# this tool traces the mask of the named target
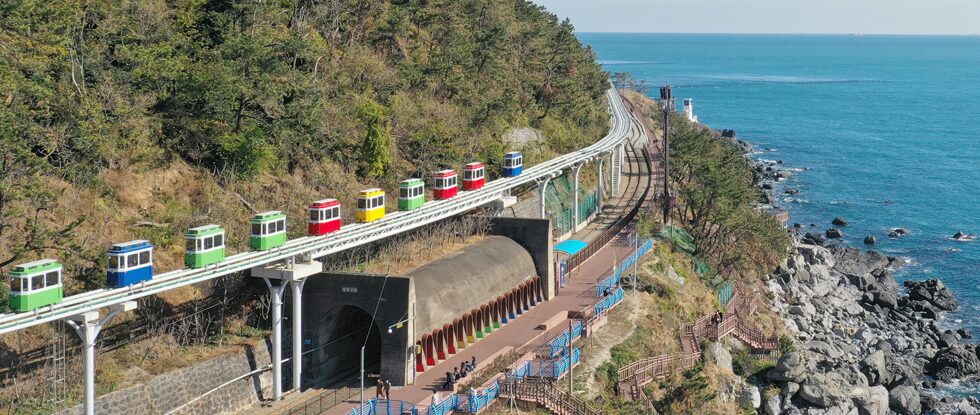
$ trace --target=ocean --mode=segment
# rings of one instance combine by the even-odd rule
[[[946,315],[944,324],[967,327],[980,337],[980,241],[961,242],[950,239],[955,232],[980,233],[980,37],[926,36],[622,34],[605,33],[579,33],[580,40],[594,48],[601,62],[609,72],[627,72],[651,85],[650,94],[658,94],[658,85],[672,84],[679,108],[683,98],[692,98],[699,121],[714,128],[736,130],[738,138],[751,142],[760,152],[754,157],[783,161],[787,166],[805,169],[781,184],[775,193],[790,213],[790,223],[797,222],[822,233],[836,216],[844,217],[850,224],[842,229],[847,244],[864,249],[863,239],[869,234],[877,237],[876,251],[908,258],[912,263],[896,273],[897,280],[938,278],[956,293],[962,309]],[[909,228],[911,235],[898,239],[888,238],[889,228]],[[783,195],[785,187],[800,189],[800,195]]]

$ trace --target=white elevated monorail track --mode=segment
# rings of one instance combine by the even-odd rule
[[[298,259],[304,261],[325,256],[379,240],[478,208],[508,195],[511,189],[553,176],[576,165],[613,151],[631,136],[630,116],[614,87],[606,92],[611,118],[610,132],[595,144],[525,169],[520,176],[499,179],[488,182],[482,189],[461,192],[451,199],[428,201],[420,208],[410,211],[393,212],[380,220],[368,223],[345,224],[340,230],[323,236],[308,236],[290,240],[284,245],[271,250],[245,252],[230,256],[218,263],[200,269],[180,269],[156,275],[151,280],[120,288],[95,290],[64,298],[61,303],[26,312],[0,315],[0,334],[11,332],[119,304],[259,266]]]

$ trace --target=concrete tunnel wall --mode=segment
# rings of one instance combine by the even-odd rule
[[[492,236],[466,249],[437,260],[410,272],[407,276],[413,280],[417,297],[416,322],[417,330],[422,334],[439,328],[473,309],[489,302],[536,276],[534,264],[529,253],[516,242],[508,238],[500,236]]]
[[[415,343],[431,337],[432,332],[456,321],[474,309],[487,309],[487,304],[520,287],[525,287],[528,300],[533,289],[540,289],[543,279],[538,279],[535,261],[527,250],[509,237],[491,236],[473,246],[430,263],[404,276],[373,275],[352,273],[322,273],[310,277],[305,285],[303,306],[304,320],[303,336],[306,350],[322,345],[331,337],[330,330],[340,324],[336,310],[343,307],[355,307],[369,315],[378,307],[375,326],[380,335],[380,376],[390,379],[393,385],[411,384],[417,371]],[[332,379],[333,373],[357,368],[359,349],[364,340],[363,334],[356,339],[347,339],[317,351],[306,358],[304,374],[307,381]],[[388,327],[404,320],[409,320],[403,327],[387,332]]]

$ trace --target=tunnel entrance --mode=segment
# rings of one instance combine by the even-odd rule
[[[325,312],[323,318],[319,323],[314,342],[310,347],[317,350],[313,355],[312,377],[316,385],[329,386],[359,377],[360,365],[360,349],[367,339],[365,350],[365,385],[370,387],[374,385],[380,373],[382,347],[381,331],[376,322],[372,325],[372,319],[369,313],[358,307],[350,305],[342,305]]]

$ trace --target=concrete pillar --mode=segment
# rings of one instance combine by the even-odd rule
[[[282,397],[282,359],[281,355],[282,331],[282,297],[288,284],[285,280],[279,285],[273,285],[269,278],[263,278],[270,292],[272,313],[272,344],[273,348],[272,353],[273,387],[273,400],[278,402]]]
[[[292,298],[292,324],[293,346],[292,350],[293,384],[294,391],[301,392],[302,376],[302,350],[303,342],[302,319],[302,291],[307,279],[303,279],[295,280],[290,283]]]
[[[128,301],[123,303],[110,306],[110,313],[100,320],[98,311],[90,311],[69,317],[64,321],[73,328],[82,341],[84,351],[83,355],[84,365],[84,414],[89,415],[95,415],[95,389],[96,385],[95,372],[95,343],[102,328],[113,318],[121,312],[135,309],[138,304],[134,301]]]

